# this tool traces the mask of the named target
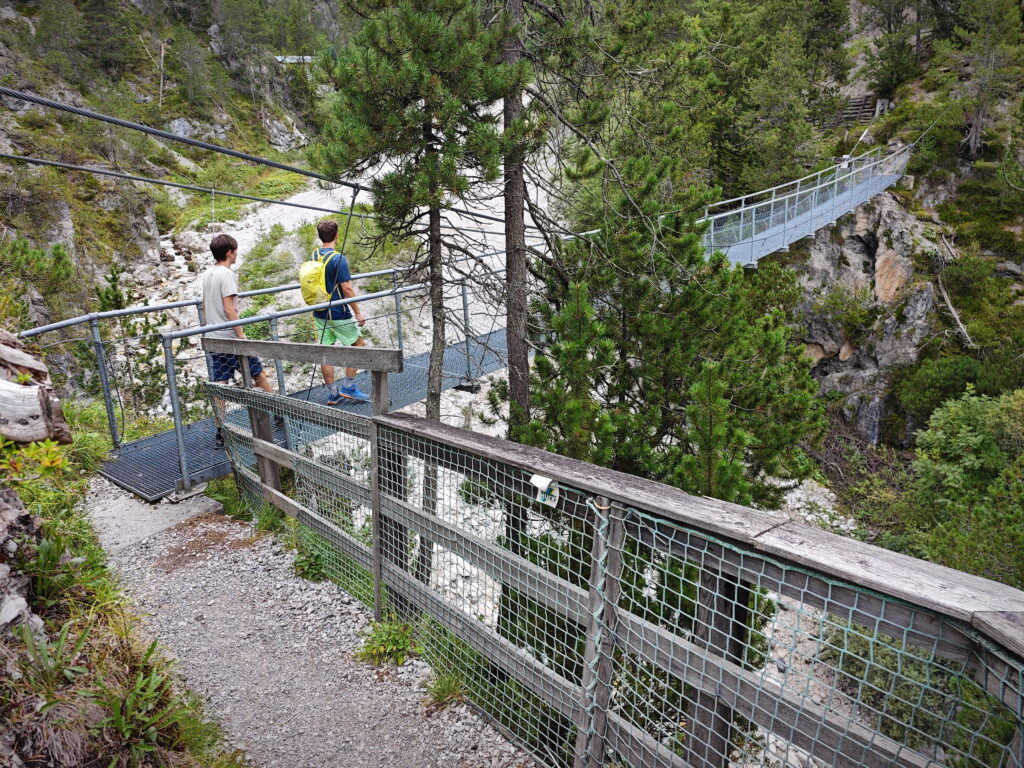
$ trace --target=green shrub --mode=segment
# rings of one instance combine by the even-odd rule
[[[828,631],[828,645],[822,657],[839,671],[838,686],[860,704],[861,713],[872,720],[872,726],[898,742],[926,752],[938,741],[946,746],[946,764],[965,768],[998,765],[1006,746],[1013,738],[1016,720],[1006,707],[970,679],[958,664],[935,658],[927,653],[858,625],[853,624]]]
[[[910,530],[909,538],[923,555],[934,561],[1024,589],[1024,426],[1024,389],[995,398],[977,395],[970,389],[960,399],[950,401],[933,413],[926,430],[919,433],[917,457],[913,465],[914,477],[912,503],[907,509],[905,524]]]
[[[867,286],[855,289],[837,285],[832,287],[814,303],[814,312],[828,318],[842,329],[845,338],[854,346],[859,346],[870,333],[873,325],[881,311],[874,304],[871,289]]]
[[[385,621],[373,622],[364,635],[364,645],[355,653],[358,659],[367,661],[376,666],[387,664],[402,665],[409,658],[419,652],[414,635],[414,629],[412,624],[398,619],[394,614]]]

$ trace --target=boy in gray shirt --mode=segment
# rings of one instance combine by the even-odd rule
[[[201,280],[205,320],[208,325],[239,320],[237,279],[230,268],[237,259],[237,241],[228,234],[218,234],[210,241],[210,249],[216,262],[203,276]],[[214,382],[226,382],[232,379],[236,371],[240,371],[238,356],[221,353],[210,353],[210,380]],[[249,371],[254,383],[268,393],[272,390],[260,360],[255,357],[247,357]],[[245,339],[243,326],[237,325],[232,328],[211,331],[204,335],[214,338]],[[218,418],[224,419],[224,401],[217,401]],[[222,446],[223,440],[219,425],[217,431],[217,444]]]

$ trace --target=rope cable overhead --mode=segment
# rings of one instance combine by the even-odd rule
[[[227,155],[250,162],[278,169],[349,188],[359,192],[371,192],[371,188],[359,183],[336,179],[322,174],[210,143],[131,121],[118,118],[13,89],[0,85],[0,95],[88,118],[137,131],[168,140]],[[504,224],[504,218],[465,209],[452,207],[448,210],[473,218]],[[539,229],[533,225],[525,225],[531,229]]]
[[[16,162],[45,166],[106,176],[138,182],[166,186],[206,194],[239,199],[254,202],[284,206],[313,211],[349,216],[360,219],[373,220],[377,217],[372,214],[362,214],[349,210],[334,209],[250,195],[149,177],[135,175],[103,168],[86,166],[0,152],[0,159]],[[480,229],[484,234],[499,235],[505,234],[494,230]],[[443,228],[456,228],[454,224],[442,223]]]

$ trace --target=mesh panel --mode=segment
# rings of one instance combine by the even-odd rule
[[[368,605],[374,605],[374,557],[379,558],[382,614],[414,625],[422,655],[435,671],[461,680],[470,700],[545,765],[554,766],[920,766],[1020,766],[1022,666],[1019,659],[987,642],[967,626],[925,609],[775,558],[634,506],[631,498],[603,499],[581,487],[560,483],[553,507],[537,501],[530,475],[546,472],[542,463],[528,469],[391,426],[377,425],[376,449],[381,516],[378,550],[373,549],[370,425],[321,406],[245,391],[211,387],[211,394],[286,417],[294,452],[281,489],[298,507],[302,543],[343,587]],[[241,486],[258,508],[265,507],[250,436],[233,429],[227,436]],[[228,410],[229,423],[247,421],[243,410]]]

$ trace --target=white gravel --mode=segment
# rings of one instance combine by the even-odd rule
[[[98,531],[142,621],[143,632],[158,639],[166,652],[179,660],[178,670],[185,682],[208,702],[208,712],[223,723],[231,746],[242,750],[255,765],[270,767],[367,766],[423,768],[525,768],[534,764],[464,704],[430,713],[425,705],[429,667],[416,659],[401,667],[381,670],[352,658],[371,617],[363,606],[329,582],[313,583],[293,575],[292,556],[275,537],[255,534],[251,526],[211,512],[207,501],[186,501],[190,514],[172,505],[147,505],[99,478],[91,489],[89,508],[99,510]],[[151,518],[166,520],[163,528]]]

